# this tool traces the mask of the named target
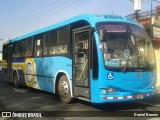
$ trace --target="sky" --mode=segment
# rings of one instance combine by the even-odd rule
[[[112,14],[125,16],[133,13],[134,12],[133,7],[133,3],[128,0],[0,0],[0,39],[2,39],[0,42],[0,51],[2,51],[2,43],[6,41],[6,37],[11,39],[22,35],[33,31],[50,25],[59,22],[77,15],[85,13],[98,14]],[[141,11],[150,11],[151,9],[151,0],[143,0],[142,3],[142,7]],[[160,3],[154,2],[153,3],[153,8],[156,6],[160,5]]]

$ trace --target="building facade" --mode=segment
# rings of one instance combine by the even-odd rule
[[[139,12],[138,19],[135,18],[135,14],[128,15],[127,17],[133,20],[135,20],[144,26],[150,38],[151,38],[154,49],[156,59],[156,63],[157,77],[157,83],[156,85],[160,92],[160,6],[157,6],[155,10],[147,12],[140,13]]]

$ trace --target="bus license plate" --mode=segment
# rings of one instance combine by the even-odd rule
[[[140,94],[136,96],[136,99],[143,99],[143,94]]]

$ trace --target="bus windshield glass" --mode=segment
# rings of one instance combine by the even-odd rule
[[[99,34],[101,30],[105,31],[104,39],[105,40],[101,41],[101,45],[100,48],[103,54],[104,62],[106,68],[112,70],[124,70],[122,71],[131,70],[146,70],[153,69],[155,64],[155,62],[153,50],[152,46],[151,41],[145,31],[142,27],[131,24],[121,23],[103,23],[98,25],[97,27]]]

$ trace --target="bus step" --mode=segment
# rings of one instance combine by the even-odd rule
[[[78,97],[78,99],[90,102],[90,99],[82,97]]]

